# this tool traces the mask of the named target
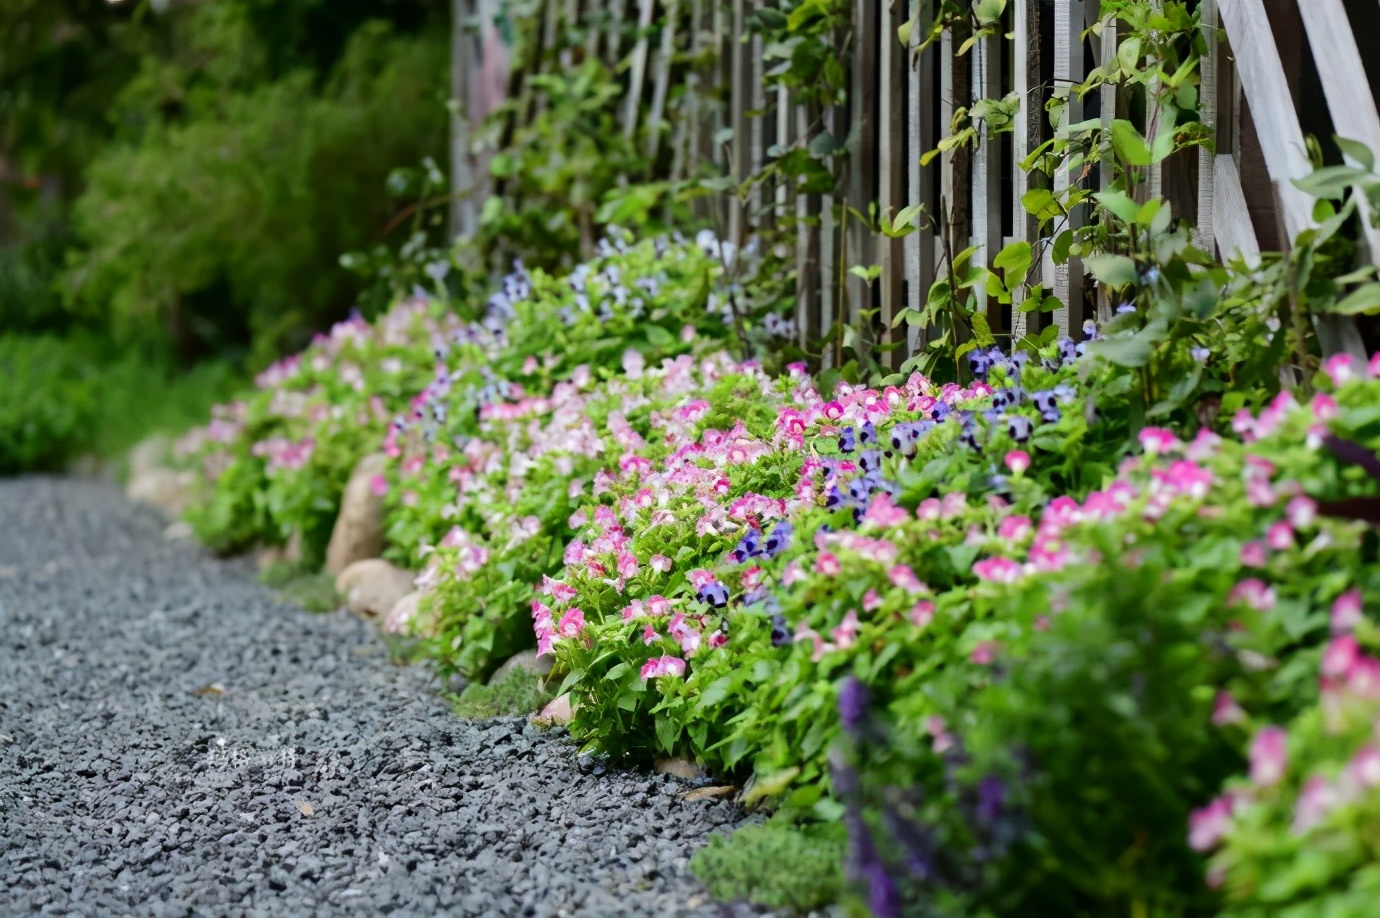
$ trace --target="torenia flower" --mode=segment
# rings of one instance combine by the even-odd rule
[[[821,552],[816,560],[815,571],[826,576],[837,576],[841,571],[841,564],[837,556],[829,552]]]
[[[1313,775],[1305,783],[1296,802],[1292,832],[1297,835],[1305,834],[1325,819],[1328,813],[1341,802],[1341,796],[1337,788],[1324,777],[1320,775]]]
[[[1031,466],[1031,459],[1028,453],[1023,450],[1012,450],[1007,452],[1004,458],[1005,463],[1012,473],[1014,475],[1019,477]]]
[[[1358,376],[1354,366],[1354,358],[1348,353],[1339,353],[1329,357],[1324,361],[1323,370],[1331,379],[1335,386],[1340,386]]]
[[[563,614],[556,628],[562,637],[571,638],[577,637],[585,627],[585,619],[583,611],[578,608],[572,608]]]
[[[894,585],[913,595],[917,595],[928,592],[928,588],[917,576],[912,568],[907,565],[895,565],[888,570],[888,577]]]
[[[1181,448],[1182,444],[1172,431],[1163,428],[1153,427],[1148,427],[1141,430],[1138,436],[1139,441],[1143,449],[1150,455],[1158,455],[1175,451]]]
[[[1243,603],[1258,611],[1268,611],[1274,607],[1276,600],[1276,596],[1273,589],[1257,578],[1249,578],[1242,581],[1235,586],[1227,597],[1228,604]]]
[[[649,566],[654,570],[660,573],[666,573],[670,571],[672,566],[672,562],[670,558],[660,554],[655,554],[649,560]]]
[[[1193,811],[1189,818],[1189,845],[1194,851],[1205,852],[1210,851],[1218,845],[1230,826],[1232,810],[1232,798],[1230,794],[1225,794],[1213,800],[1208,806]]]
[[[1284,729],[1277,726],[1268,726],[1259,730],[1252,742],[1249,755],[1250,759],[1250,778],[1253,783],[1261,787],[1273,786],[1283,778],[1287,764],[1286,735]]]
[[[1265,544],[1258,540],[1243,543],[1240,553],[1240,565],[1247,567],[1262,568],[1266,566],[1268,558]]]
[[[1291,525],[1297,529],[1310,529],[1317,517],[1317,503],[1312,499],[1304,495],[1299,495],[1292,498],[1286,506],[1286,515]]]
[[[1331,610],[1331,628],[1334,634],[1349,632],[1363,619],[1363,606],[1361,592],[1355,588],[1344,593],[1336,599]]]
[[[1247,718],[1244,712],[1229,692],[1221,691],[1214,698],[1211,720],[1214,725],[1221,726],[1243,722]]]
[[[686,664],[683,659],[667,655],[656,658],[649,659],[643,666],[640,672],[641,678],[645,680],[665,676],[681,677],[685,674]]]

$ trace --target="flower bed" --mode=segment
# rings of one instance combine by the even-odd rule
[[[1360,901],[1377,860],[1367,839],[1380,775],[1371,734],[1380,637],[1364,610],[1376,592],[1373,537],[1363,523],[1332,516],[1376,489],[1363,458],[1380,442],[1380,368],[1333,360],[1314,394],[1226,393],[1234,418],[1203,430],[1187,408],[1150,427],[1133,409],[1136,372],[1051,335],[1013,354],[971,349],[963,384],[907,375],[875,388],[845,383],[826,391],[799,365],[774,370],[724,352],[727,325],[715,294],[723,252],[708,238],[695,243],[615,243],[564,279],[518,270],[469,322],[422,300],[405,303],[374,326],[352,322],[263,378],[253,399],[224,411],[192,444],[211,496],[193,516],[204,539],[228,547],[302,531],[318,549],[353,463],[381,445],[391,463],[374,487],[387,498],[389,556],[419,568],[427,596],[414,620],[388,623],[420,633],[441,665],[478,679],[524,646],[554,657],[553,679],[575,704],[571,732],[588,747],[615,756],[683,755],[751,782],[745,798],[849,825],[853,865],[880,915],[913,898],[944,914],[1186,911]],[[1168,340],[1160,363],[1190,366],[1190,388],[1221,393],[1230,374],[1190,331]]]

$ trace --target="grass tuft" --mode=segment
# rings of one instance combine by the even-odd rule
[[[718,901],[747,901],[770,908],[803,913],[839,902],[845,889],[841,870],[847,834],[842,823],[819,823],[801,824],[779,813],[764,823],[745,825],[730,835],[716,835],[691,859],[690,869]]]
[[[452,698],[452,705],[455,715],[463,719],[474,720],[517,714],[529,714],[537,711],[553,697],[551,693],[542,688],[540,676],[520,667],[507,674],[500,682],[493,684],[470,683],[460,695]]]

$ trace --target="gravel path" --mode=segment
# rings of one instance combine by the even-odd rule
[[[314,616],[284,605],[254,581],[246,563],[215,561],[187,545],[166,542],[156,513],[130,505],[110,486],[75,480],[32,478],[0,482],[0,914],[39,910],[55,914],[294,915],[298,914],[637,915],[724,914],[687,873],[687,859],[709,833],[741,818],[725,801],[683,801],[687,785],[667,778],[584,767],[560,731],[538,731],[519,718],[480,723],[459,722],[437,696],[424,667],[392,667],[371,627],[345,613]]]

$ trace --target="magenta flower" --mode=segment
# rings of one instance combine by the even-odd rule
[[[386,477],[382,475],[373,475],[370,480],[370,490],[377,496],[381,497],[386,495],[389,487]]]
[[[563,614],[558,623],[557,630],[562,637],[571,638],[577,637],[585,627],[585,620],[584,613],[578,608],[572,608]]]
[[[1351,666],[1347,674],[1346,685],[1349,692],[1358,697],[1374,701],[1380,701],[1380,661],[1366,656],[1359,656]]]
[[[1192,811],[1189,818],[1189,845],[1194,851],[1205,852],[1210,851],[1217,846],[1230,827],[1232,808],[1232,799],[1229,793],[1218,797],[1205,807]]]
[[[660,573],[666,573],[670,571],[672,567],[672,562],[669,557],[659,554],[655,554],[649,560],[649,566],[654,570]]]
[[[671,604],[670,600],[659,594],[655,594],[647,599],[647,606],[652,615],[659,616],[665,616],[670,614],[671,610]]]
[[[1355,588],[1341,594],[1334,602],[1331,611],[1331,628],[1334,634],[1338,634],[1351,631],[1363,619],[1363,608],[1361,592]]]
[[[1354,358],[1348,353],[1338,353],[1327,358],[1323,364],[1323,370],[1331,379],[1334,385],[1339,387],[1345,383],[1357,377],[1356,371],[1354,367]]]
[[[1158,455],[1175,451],[1182,449],[1182,444],[1172,431],[1157,427],[1148,427],[1141,430],[1138,437],[1140,443],[1145,452],[1151,455]]]
[[[1297,835],[1305,834],[1324,820],[1329,812],[1342,802],[1337,788],[1321,775],[1313,775],[1305,783],[1296,802],[1292,832]]]
[[[1295,547],[1293,527],[1288,522],[1280,521],[1271,525],[1267,532],[1266,541],[1270,548],[1277,551],[1283,551]]]
[[[831,632],[838,649],[846,649],[852,646],[856,641],[859,628],[859,620],[856,610],[849,610],[845,615],[843,621]]]
[[[933,743],[933,750],[940,754],[952,748],[955,740],[946,728],[946,721],[942,716],[932,715],[925,719],[924,724],[926,732],[931,736]]]
[[[1380,786],[1380,747],[1373,744],[1367,744],[1357,751],[1348,766],[1348,771],[1358,784],[1366,788],[1372,788]]]
[[[1228,605],[1242,603],[1258,611],[1265,612],[1273,608],[1276,602],[1276,597],[1273,589],[1257,578],[1249,578],[1238,583],[1229,594],[1227,598]]]
[[[1232,695],[1226,691],[1219,691],[1214,699],[1211,720],[1213,724],[1219,727],[1244,722],[1246,718],[1245,712],[1237,703]]]
[[[912,568],[907,565],[894,565],[888,571],[888,576],[893,584],[911,595],[918,595],[929,591],[928,587],[919,579]]]
[[[644,644],[649,646],[658,639],[658,634],[655,627],[649,624],[644,627],[643,636]]]
[[[973,563],[972,570],[975,576],[984,581],[1007,584],[1013,583],[1020,578],[1022,571],[1021,565],[1010,559],[999,557],[992,557]]]
[[[649,659],[643,666],[640,672],[641,678],[645,680],[665,676],[680,677],[684,675],[686,668],[685,660],[672,656],[664,655],[657,658]]]
[[[828,576],[837,576],[841,571],[841,564],[837,556],[829,552],[821,552],[816,560],[815,569],[816,573]]]
[[[1268,726],[1259,730],[1252,742],[1249,753],[1250,763],[1250,780],[1259,787],[1268,787],[1276,784],[1283,778],[1287,764],[1286,735],[1284,729],[1277,726]]]
[[[923,628],[927,626],[933,619],[936,607],[933,601],[929,600],[919,600],[912,608],[909,615],[910,620],[916,627]]]
[[[1011,450],[1005,454],[1004,461],[1006,465],[1015,476],[1021,476],[1031,466],[1031,459],[1028,453],[1022,450]]]
[[[1257,540],[1242,544],[1240,555],[1240,564],[1245,567],[1262,568],[1267,564],[1267,552],[1264,542]]]
[[[1320,667],[1323,677],[1330,679],[1338,679],[1348,675],[1360,656],[1359,646],[1352,636],[1345,634],[1330,641],[1324,650]]]
[[[1032,522],[1029,517],[1022,515],[1012,515],[1002,520],[998,527],[998,535],[1005,540],[1016,542],[1022,541],[1033,533]]]
[[[887,493],[881,492],[873,497],[863,518],[864,522],[881,528],[889,528],[904,524],[910,517],[908,512],[895,504]]]
[[[974,648],[970,655],[970,660],[974,663],[980,665],[989,665],[993,660],[995,656],[996,646],[994,642],[988,641],[983,641]]]
[[[1317,515],[1317,505],[1315,501],[1304,495],[1299,495],[1292,498],[1286,506],[1286,515],[1291,525],[1296,529],[1307,529],[1312,527]]]

